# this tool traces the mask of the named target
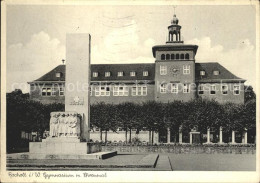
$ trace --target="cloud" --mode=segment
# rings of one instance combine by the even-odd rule
[[[104,40],[101,44],[92,46],[92,57],[91,59],[93,64],[105,64],[111,63],[109,64],[126,63],[124,64],[131,63],[147,63],[154,62],[154,58],[152,56],[152,49],[151,49],[155,42],[153,39],[149,38],[141,42],[141,40],[138,33],[139,31],[137,23],[133,20],[126,20],[119,25],[108,32],[104,38]]]
[[[195,44],[199,46],[198,51],[196,57],[196,62],[218,62],[230,71],[237,76],[247,80],[246,84],[251,84],[255,89],[256,85],[256,58],[255,56],[256,54],[254,45],[247,39],[243,40],[238,40],[235,47],[226,51],[222,45],[212,45],[211,39],[208,37],[202,37],[204,38],[186,41],[187,44]]]
[[[19,43],[10,45],[7,49],[7,91],[12,91],[15,83],[15,88],[18,88],[19,88],[18,84],[22,84],[22,88],[25,92],[29,92],[27,83],[28,81],[32,81],[38,78],[58,65],[61,64],[61,60],[65,58],[65,46],[60,44],[59,40],[55,38],[52,38],[46,33],[42,31],[38,33],[33,35],[32,35],[29,41],[25,44]]]

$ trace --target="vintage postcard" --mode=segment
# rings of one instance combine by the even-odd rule
[[[1,148],[1,182],[259,182],[259,84],[259,1],[254,1],[118,1],[61,1],[28,0],[24,2],[13,0],[2,0],[1,5]]]

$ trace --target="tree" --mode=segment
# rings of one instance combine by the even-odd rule
[[[33,131],[37,132],[41,136],[44,131],[49,129],[50,112],[57,111],[64,111],[64,104],[53,104],[45,105],[35,101],[29,99],[29,94],[23,94],[21,90],[16,90],[10,93],[7,93],[6,97],[7,105],[6,103],[7,115],[7,148],[9,149],[13,147],[18,147],[20,144],[21,135],[21,131],[24,131],[30,133]]]
[[[245,103],[250,102],[248,101],[255,100],[256,99],[256,95],[254,91],[253,92],[253,87],[251,86],[246,86],[245,84],[244,88],[245,94]]]
[[[163,109],[162,111],[163,106],[162,103],[160,103],[153,101],[147,101],[149,102],[144,102],[142,105],[142,112],[141,110],[142,119],[144,123],[144,127],[149,130],[149,143],[152,143],[153,145],[154,139],[154,132],[157,132],[166,125],[164,123],[164,118]]]

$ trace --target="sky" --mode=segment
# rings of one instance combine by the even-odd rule
[[[96,64],[139,63],[154,63],[155,60],[152,55],[152,46],[165,44],[167,33],[167,27],[169,26],[174,13],[174,9],[171,5],[113,6],[87,6],[68,5],[64,6],[58,5],[7,5],[7,12],[6,43],[7,59],[7,92],[20,88],[25,92],[29,92],[29,85],[26,83],[37,79],[57,66],[62,63],[62,59],[66,59],[66,33],[91,33],[91,63]],[[186,5],[184,6],[177,6],[175,10],[179,23],[182,27],[181,34],[185,44],[195,44],[199,46],[196,57],[196,62],[218,62],[239,77],[247,80],[246,84],[256,87],[256,20],[255,15],[256,11],[254,5],[225,5],[221,6],[203,5],[196,5],[190,6]]]

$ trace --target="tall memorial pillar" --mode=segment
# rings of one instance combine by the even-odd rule
[[[66,88],[65,99],[65,111],[75,111],[82,116],[80,137],[88,142],[90,137],[89,128],[90,125],[89,120],[89,110],[90,112],[89,103],[89,97],[90,75],[90,58],[91,38],[90,34],[84,34],[81,33],[77,34],[67,34],[66,39],[66,80],[65,84]]]

